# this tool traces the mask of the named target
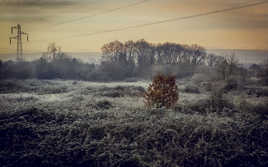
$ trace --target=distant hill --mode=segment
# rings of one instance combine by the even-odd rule
[[[95,52],[76,52],[78,53],[71,52],[67,52],[66,54],[74,58],[80,59],[81,60],[85,62],[94,63],[99,63],[101,57],[101,53]],[[28,53],[23,55],[26,61],[30,61],[38,59],[41,57],[42,53]],[[15,60],[16,58],[16,54],[1,54],[0,52],[0,59],[4,61],[11,60]]]
[[[209,53],[213,53],[217,55],[221,55],[223,56],[227,55],[231,55],[233,52],[238,59],[240,63],[245,64],[258,64],[262,63],[266,60],[268,59],[268,50],[248,50],[232,49],[234,50],[226,49],[211,49],[206,51]]]

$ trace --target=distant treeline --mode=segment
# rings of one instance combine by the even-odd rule
[[[238,68],[238,62],[234,59],[234,55],[227,58],[210,54],[207,54],[205,49],[198,45],[184,45],[173,43],[152,44],[144,40],[140,40],[136,41],[128,41],[124,43],[118,41],[114,41],[104,45],[102,48],[102,56],[100,64],[95,64],[85,63],[62,52],[54,44],[50,46],[48,51],[42,55],[40,59],[31,62],[19,61],[0,61],[0,79],[15,78],[24,79],[28,78],[49,79],[74,79],[79,80],[102,81],[123,80],[127,78],[150,78],[157,73],[167,73],[172,74],[179,78],[190,76],[194,74],[201,67],[206,70],[213,69],[218,72],[219,76],[223,79],[226,79],[228,75],[234,71],[234,68]]]

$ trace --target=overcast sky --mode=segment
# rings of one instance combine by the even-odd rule
[[[24,48],[25,52],[41,52],[45,51],[49,43],[54,42],[68,52],[99,52],[103,44],[114,40],[118,40],[122,41],[144,39],[154,43],[170,41],[185,44],[198,44],[210,49],[268,49],[268,3],[248,8],[180,21],[154,25],[146,27],[126,30],[117,32],[103,33],[97,35],[89,36],[80,34],[87,34],[152,22],[182,16],[186,16],[245,4],[253,2],[257,2],[262,0],[156,0],[149,0],[143,3],[130,5],[144,1],[142,0],[0,0],[0,53],[14,53],[16,50],[15,40],[12,46],[9,45],[10,28],[12,25],[21,24],[24,31],[30,33],[30,42],[24,42]],[[116,8],[121,8],[115,11],[106,12]],[[123,7],[128,5],[128,9]]]

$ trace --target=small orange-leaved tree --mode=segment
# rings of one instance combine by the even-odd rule
[[[157,108],[161,108],[163,107],[170,108],[174,106],[178,100],[178,89],[176,84],[176,80],[175,76],[158,74],[158,75],[155,76],[154,75],[152,84],[149,85],[148,89],[145,93],[144,98],[145,105],[150,108],[154,107]]]

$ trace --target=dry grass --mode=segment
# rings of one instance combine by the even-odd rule
[[[226,114],[214,112],[206,112],[194,111],[191,107],[199,102],[210,98],[209,94],[201,94],[181,93],[179,101],[176,108],[172,110],[161,109],[145,110],[142,97],[122,91],[126,89],[135,90],[140,86],[146,87],[145,83],[105,83],[105,89],[102,84],[84,82],[62,81],[48,81],[28,80],[15,83],[28,88],[35,87],[35,91],[23,90],[10,93],[0,94],[0,163],[2,167],[25,166],[50,166],[65,167],[72,166],[113,167],[153,166],[157,167],[170,166],[183,166],[187,167],[202,166],[268,166],[268,121],[257,113],[244,109],[239,108],[241,101],[235,96],[232,100],[236,111],[231,114]],[[124,96],[115,97],[105,96],[104,92],[122,92]],[[64,87],[65,91],[54,93],[53,89],[59,90]],[[118,84],[124,89],[117,89]]]

